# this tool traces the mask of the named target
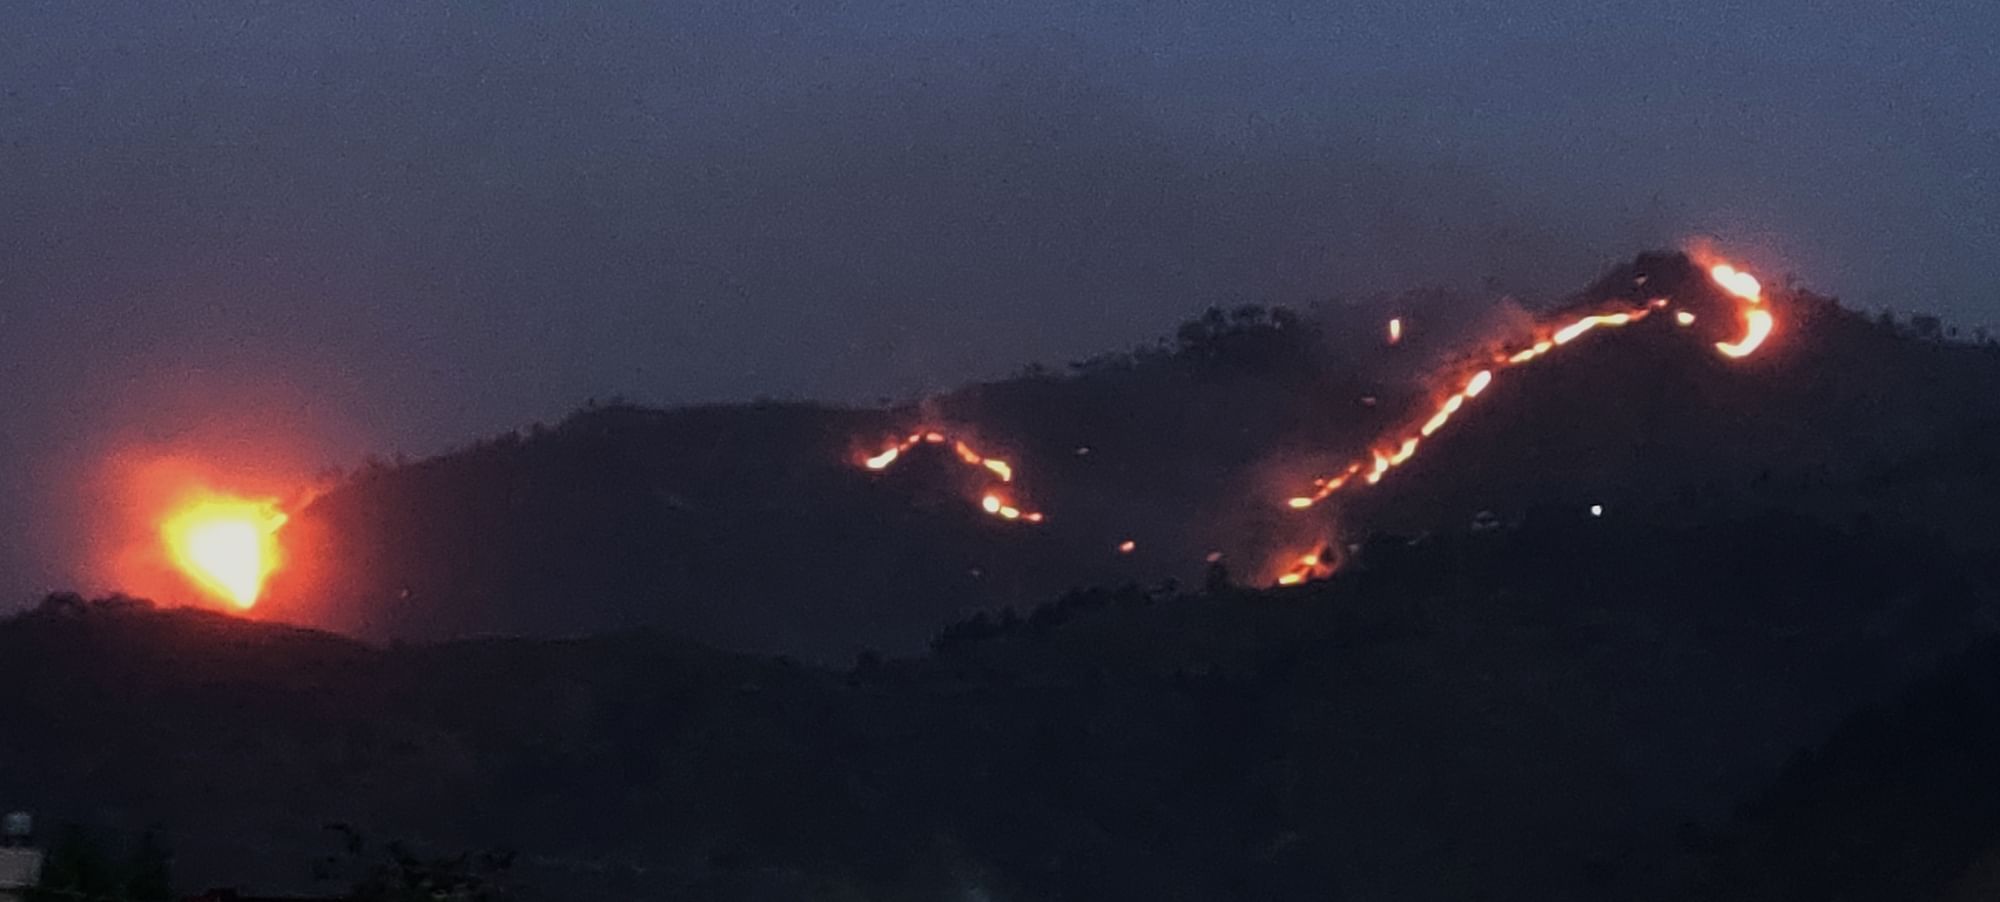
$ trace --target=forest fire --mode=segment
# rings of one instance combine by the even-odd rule
[[[258,500],[203,493],[172,513],[161,525],[161,539],[171,560],[194,583],[237,608],[246,610],[257,604],[266,580],[281,561],[277,534],[288,519],[273,500]]]
[[[1364,456],[1334,474],[1314,479],[1312,492],[1287,498],[1284,505],[1295,511],[1308,510],[1354,484],[1377,485],[1393,470],[1413,459],[1426,442],[1445,429],[1469,404],[1489,390],[1503,370],[1532,363],[1595,332],[1639,323],[1657,312],[1670,312],[1676,326],[1686,329],[1697,323],[1697,312],[1666,296],[1624,302],[1632,306],[1592,312],[1536,329],[1533,341],[1470,363],[1447,381],[1449,386],[1426,417],[1377,442]],[[866,469],[879,472],[890,468],[920,445],[946,446],[964,465],[982,469],[999,482],[985,486],[977,497],[981,511],[1001,519],[1041,522],[1043,514],[1022,510],[1009,492],[1015,475],[1010,462],[988,456],[942,431],[924,427],[859,460]],[[1753,355],[1775,331],[1776,321],[1756,277],[1719,261],[1693,277],[1705,276],[1717,289],[1701,296],[1722,298],[1741,319],[1743,331],[1737,339],[1713,342],[1717,353],[1735,360]],[[1302,555],[1281,554],[1276,564],[1276,584],[1293,585],[1330,576],[1339,564],[1328,544]],[[1405,336],[1405,322],[1398,316],[1387,321],[1387,344],[1398,345]],[[1121,554],[1132,554],[1138,543],[1126,538],[1112,545]],[[1693,302],[1706,323],[1715,312],[1703,303]]]
[[[127,450],[109,454],[102,467],[101,525],[93,538],[94,569],[105,586],[127,594],[173,604],[200,603],[246,613],[265,599],[272,575],[294,563],[282,541],[291,513],[308,505],[319,489],[311,486],[281,490],[299,484],[285,454],[275,453],[256,463],[187,453]]]
[[[1762,286],[1756,278],[1725,263],[1717,263],[1710,270],[1711,279],[1744,303],[1743,314],[1746,330],[1745,335],[1736,342],[1719,342],[1714,345],[1720,353],[1732,358],[1747,357],[1761,346],[1775,328],[1775,319],[1771,312],[1762,305]]]
[[[1409,435],[1371,449],[1368,460],[1356,462],[1335,476],[1316,479],[1314,492],[1289,498],[1285,505],[1294,510],[1307,510],[1351,484],[1358,474],[1368,486],[1376,484],[1391,470],[1412,458],[1422,442],[1444,428],[1463,407],[1491,386],[1496,369],[1527,364],[1598,329],[1624,326],[1644,319],[1655,311],[1672,305],[1667,298],[1655,298],[1634,309],[1586,315],[1558,326],[1525,348],[1496,354],[1487,367],[1476,370],[1438,403],[1429,417]],[[1746,330],[1740,340],[1716,343],[1714,348],[1729,358],[1744,358],[1755,352],[1775,329],[1775,317],[1763,304],[1761,285],[1754,277],[1726,263],[1716,263],[1707,271],[1712,281],[1739,302]],[[1691,326],[1696,315],[1683,309],[1674,313],[1677,324]]]
[[[1336,561],[1332,558],[1331,546],[1323,546],[1286,562],[1275,580],[1276,585],[1283,586],[1297,585],[1310,580],[1326,578],[1334,573]]]
[[[1014,469],[1008,461],[982,454],[965,441],[950,438],[947,434],[936,430],[919,430],[886,447],[875,455],[864,457],[861,462],[867,470],[880,472],[888,469],[919,445],[949,445],[953,455],[965,465],[985,470],[1003,485],[1014,482]],[[988,487],[980,497],[979,506],[986,513],[1008,521],[1022,520],[1035,523],[1044,522],[1045,516],[1042,512],[1022,510],[1000,487]]]

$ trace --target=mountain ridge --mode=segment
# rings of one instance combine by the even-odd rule
[[[489,634],[572,635],[646,624],[735,648],[844,661],[859,649],[914,650],[942,623],[976,610],[1034,603],[1076,585],[1200,580],[1204,558],[1219,551],[1241,579],[1272,580],[1283,552],[1385,529],[1409,532],[1461,529],[1481,509],[1516,517],[1538,503],[1659,510],[1765,483],[1853,486],[1876,469],[1956,440],[1954,431],[1999,418],[2000,357],[1987,348],[1915,340],[1800,290],[1773,295],[1781,326],[1766,348],[1746,360],[1725,360],[1662,317],[1586,337],[1543,362],[1502,372],[1490,391],[1381,485],[1341,495],[1330,515],[1284,511],[1282,501],[1416,417],[1437,389],[1392,377],[1400,353],[1450,360],[1437,349],[1376,347],[1292,312],[1244,308],[1191,321],[1172,344],[1081,362],[1068,377],[1033,373],[886,410],[775,403],[656,411],[626,405],[583,410],[550,429],[488,441],[454,454],[364,474],[320,497],[290,527],[300,565],[274,581],[267,613],[384,640]],[[943,429],[1014,465],[1013,491],[1050,515],[1047,524],[996,523],[976,509],[981,485],[940,454],[870,474],[858,462],[911,430]],[[1654,254],[1611,272],[1561,309],[1646,297],[1659,285],[1698,277],[1686,257]]]

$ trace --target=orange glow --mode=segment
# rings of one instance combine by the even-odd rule
[[[1716,342],[1715,347],[1721,354],[1734,359],[1747,357],[1762,345],[1775,329],[1775,317],[1762,304],[1761,284],[1756,278],[1725,263],[1718,263],[1710,268],[1710,276],[1722,288],[1743,302],[1743,314],[1746,330],[1743,337],[1734,342]]]
[[[861,465],[871,471],[884,471],[901,459],[906,452],[919,445],[943,445],[949,443],[953,454],[962,463],[985,470],[1003,483],[1012,483],[1016,473],[1007,460],[985,456],[966,441],[953,439],[945,432],[935,429],[923,429],[910,434],[873,455],[861,458]],[[1039,512],[1025,511],[1003,500],[989,489],[979,503],[984,512],[1006,520],[1023,520],[1036,523],[1044,522],[1045,515]]]
[[[1331,575],[1335,569],[1334,562],[1327,559],[1327,555],[1330,549],[1323,547],[1303,554],[1284,562],[1274,582],[1279,586],[1290,586],[1300,584],[1312,579],[1322,579]]]
[[[1756,351],[1772,333],[1775,327],[1775,319],[1769,311],[1759,308],[1745,310],[1746,332],[1743,338],[1735,342],[1718,342],[1715,346],[1719,352],[1731,358],[1744,358]]]
[[[1754,276],[1738,270],[1726,263],[1718,263],[1711,267],[1710,274],[1713,280],[1727,291],[1741,299],[1753,304],[1761,302],[1761,284]]]
[[[213,454],[134,447],[107,452],[92,483],[80,490],[97,513],[89,543],[92,591],[112,590],[170,605],[203,604],[243,613],[269,600],[273,576],[300,566],[301,573],[287,573],[286,597],[293,596],[292,577],[304,577],[311,556],[299,557],[292,546],[290,518],[311,503],[319,488],[297,475],[306,471],[287,448],[266,448],[255,456],[235,455],[227,448]]]
[[[1350,476],[1362,473],[1365,484],[1377,485],[1389,471],[1413,458],[1422,439],[1428,439],[1445,428],[1464,406],[1487,390],[1496,377],[1493,369],[1481,369],[1471,374],[1459,390],[1443,397],[1410,435],[1403,436],[1393,451],[1380,450],[1385,445],[1377,444],[1367,460],[1354,463],[1340,477],[1317,479],[1315,493],[1287,498],[1286,505],[1293,510],[1306,510],[1345,487]],[[1542,358],[1557,347],[1565,346],[1596,329],[1621,326],[1640,321],[1653,311],[1668,308],[1672,302],[1667,298],[1652,298],[1636,309],[1588,314],[1558,325],[1527,347],[1495,354],[1491,359],[1499,367],[1521,366]],[[1716,343],[1717,350],[1730,358],[1742,358],[1756,351],[1775,330],[1775,316],[1762,304],[1761,285],[1754,277],[1725,263],[1717,263],[1709,269],[1710,278],[1741,303],[1746,330],[1741,340]],[[1682,327],[1694,323],[1694,313],[1679,310],[1674,317]]]
[[[238,608],[247,610],[256,604],[266,581],[281,560],[277,534],[288,518],[272,499],[256,500],[204,493],[179,508],[161,525],[160,534],[170,559],[197,585]]]
[[[1504,370],[1534,362],[1595,332],[1640,322],[1656,311],[1671,312],[1676,325],[1687,328],[1696,322],[1695,312],[1677,307],[1676,297],[1662,296],[1619,302],[1610,308],[1570,315],[1559,321],[1541,323],[1532,330],[1530,342],[1491,350],[1439,375],[1434,403],[1367,446],[1366,454],[1332,475],[1314,479],[1312,492],[1284,498],[1285,507],[1303,512],[1355,484],[1376,485],[1397,468],[1405,465],[1491,388]],[[1009,461],[987,456],[968,443],[939,430],[922,429],[859,460],[869,471],[889,469],[918,444],[948,445],[959,461],[992,477],[972,497],[986,514],[1006,520],[1044,521],[1044,514],[1019,508],[1011,486],[1017,473]],[[1763,302],[1761,283],[1752,275],[1718,262],[1706,270],[1713,281],[1737,306],[1744,323],[1744,334],[1736,341],[1714,343],[1717,351],[1730,358],[1743,358],[1757,351],[1777,329],[1775,314]],[[1333,573],[1335,562],[1331,548],[1281,561],[1275,579],[1279,585],[1294,585]],[[1388,344],[1395,345],[1405,336],[1403,319],[1393,316],[1387,323]],[[1137,548],[1134,539],[1121,539],[1114,546],[1120,554],[1130,554]],[[1364,405],[1375,406],[1373,396],[1363,398]],[[1082,456],[1090,449],[1080,445],[1075,453]]]
[[[1366,463],[1356,462],[1338,477],[1316,479],[1317,489],[1313,494],[1288,498],[1285,505],[1294,510],[1308,509],[1346,486],[1350,477],[1359,473],[1367,485],[1376,485],[1393,469],[1404,464],[1415,456],[1422,441],[1443,430],[1468,402],[1481,396],[1493,383],[1496,377],[1493,369],[1481,369],[1471,373],[1457,391],[1445,396],[1415,430],[1415,434],[1403,436],[1392,450],[1374,450]],[[1502,352],[1493,358],[1498,366],[1519,366],[1540,358],[1555,348],[1566,345],[1596,328],[1622,326],[1642,319],[1653,310],[1665,305],[1655,298],[1645,306],[1634,310],[1587,315],[1562,325],[1527,347],[1511,353]]]
[[[1494,377],[1490,370],[1482,370],[1474,375],[1463,390],[1464,397],[1469,399],[1478,397],[1491,383]]]
[[[1551,338],[1553,344],[1559,346],[1564,345],[1594,328],[1601,326],[1617,326],[1624,325],[1644,315],[1644,310],[1636,314],[1628,313],[1588,316],[1559,329]]]

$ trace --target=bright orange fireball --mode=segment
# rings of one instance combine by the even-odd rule
[[[195,583],[238,608],[247,610],[255,605],[267,579],[281,561],[277,534],[288,518],[273,501],[204,494],[185,503],[161,524],[161,537],[170,560]]]

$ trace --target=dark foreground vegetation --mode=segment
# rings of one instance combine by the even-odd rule
[[[127,876],[88,878],[126,895],[163,848],[179,891],[237,884],[365,898],[991,900],[1977,899],[2000,887],[2000,645],[2000,353],[1927,320],[1900,325],[1789,289],[1773,295],[1782,331],[1751,360],[1723,361],[1700,334],[1654,318],[1509,374],[1389,481],[1304,518],[1273,509],[1286,488],[1347,459],[1431,398],[1420,380],[1489,326],[1451,332],[1455,307],[1409,307],[1410,338],[1393,350],[1372,339],[1380,323],[1249,309],[1205,315],[1165,343],[879,411],[768,404],[662,411],[613,404],[429,461],[365,468],[303,512],[286,536],[300,554],[259,614],[349,634],[63,595],[0,624],[0,800],[93,835]],[[859,453],[920,423],[973,431],[984,449],[1011,459],[1047,525],[1003,524],[976,511],[951,461],[916,459],[886,475],[855,467]],[[1332,580],[1267,590],[1273,548],[1330,538],[1349,558]],[[1689,279],[1688,262],[1646,256],[1571,300],[1578,309]],[[50,877],[82,887],[72,855]]]
[[[729,654],[642,631],[573,641],[495,640],[381,648],[322,633],[134,604],[57,598],[0,626],[0,647],[18,687],[0,705],[0,797],[109,829],[160,829],[182,880],[307,887],[330,821],[434,850],[512,850],[508,887],[520,898],[1106,899],[1547,898],[1932,898],[1977,876],[1999,838],[1984,768],[1996,729],[1993,645],[1965,646],[1992,622],[1996,566],[1921,536],[1841,528],[1773,512],[1685,529],[1552,513],[1497,532],[1378,542],[1335,580],[1282,591],[1218,586],[1195,595],[1142,587],[1078,592],[1025,612],[973,617],[942,631],[930,653],[904,658],[864,655],[845,669]],[[1837,885],[1877,886],[1868,896],[1795,894]],[[1897,692],[1947,657],[1953,662],[1904,696]]]

